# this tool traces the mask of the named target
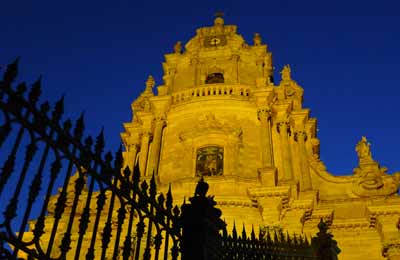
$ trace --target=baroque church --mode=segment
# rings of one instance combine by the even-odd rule
[[[166,191],[171,184],[175,201],[181,201],[191,196],[199,178],[203,176],[210,187],[209,194],[214,195],[228,227],[245,225],[247,230],[259,226],[265,229],[305,235],[309,238],[317,232],[317,225],[321,218],[327,222],[341,250],[339,260],[400,259],[400,234],[398,228],[400,213],[400,200],[398,194],[400,172],[388,174],[388,170],[373,159],[370,144],[365,136],[354,146],[359,160],[350,176],[336,176],[327,171],[319,155],[320,142],[317,136],[317,119],[310,117],[310,109],[302,106],[304,90],[291,76],[291,68],[287,65],[281,68],[280,79],[274,79],[274,70],[271,53],[259,34],[255,33],[252,44],[246,43],[235,25],[225,25],[223,17],[217,17],[212,26],[197,29],[196,35],[184,45],[177,41],[172,53],[165,54],[163,84],[156,86],[153,78],[149,75],[143,93],[132,103],[133,120],[124,124],[125,131],[121,135],[126,150],[123,155],[125,164],[132,168],[138,163],[143,179],[150,179],[154,172],[159,189]]]

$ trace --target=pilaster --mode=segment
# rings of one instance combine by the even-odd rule
[[[290,149],[288,140],[289,130],[289,122],[285,121],[282,121],[277,123],[277,129],[279,133],[281,140],[282,159],[283,167],[283,177],[281,181],[284,183],[288,183],[292,181],[293,181],[293,177],[292,164]]]
[[[144,131],[142,135],[140,147],[139,163],[139,167],[141,175],[141,176],[145,176],[146,174],[147,163],[148,159],[149,145],[151,134],[150,132],[146,131]]]
[[[306,144],[308,137],[306,130],[306,124],[308,117],[309,111],[305,109],[300,111],[292,112],[291,117],[291,121],[292,127],[294,134],[294,138],[297,147],[296,151],[299,158],[300,174],[300,190],[303,191],[312,190],[312,185],[309,166],[308,162],[308,158]]]
[[[153,175],[158,176],[158,172],[160,157],[162,139],[162,135],[163,129],[167,122],[166,119],[166,113],[168,112],[171,100],[171,96],[157,96],[150,99],[152,105],[153,111],[153,136],[151,152],[149,156],[148,164],[147,169],[147,173],[149,176]]]

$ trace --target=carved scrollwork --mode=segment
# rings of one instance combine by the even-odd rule
[[[358,167],[354,169],[355,180],[353,182],[353,192],[360,196],[385,196],[390,195],[396,193],[398,186],[398,182],[395,176],[391,176],[385,173],[388,170],[384,167],[380,167],[377,162],[372,162],[367,164],[363,164]]]

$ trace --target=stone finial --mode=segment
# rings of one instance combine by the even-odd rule
[[[149,75],[147,80],[146,83],[146,90],[144,90],[148,92],[151,91],[152,93],[152,90],[155,84],[154,78],[150,75]]]
[[[174,48],[174,53],[177,54],[181,54],[182,50],[182,45],[181,41],[179,41],[175,43]]]
[[[285,65],[281,72],[282,81],[288,81],[292,80],[291,75],[291,69],[289,65]]]
[[[254,46],[260,46],[262,43],[262,38],[259,33],[255,33],[253,39]]]
[[[359,160],[360,163],[369,162],[373,162],[370,146],[371,145],[368,141],[365,136],[362,136],[361,140],[358,142],[355,149],[357,153]]]

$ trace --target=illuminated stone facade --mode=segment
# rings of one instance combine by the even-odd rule
[[[198,29],[195,36],[183,47],[179,41],[174,47],[174,52],[165,55],[163,84],[157,87],[157,96],[154,92],[155,82],[151,76],[147,81],[145,90],[132,104],[134,116],[132,122],[124,124],[125,131],[121,136],[126,148],[124,158],[126,165],[132,167],[138,161],[144,179],[149,178],[154,172],[160,188],[165,189],[171,183],[175,201],[191,196],[199,175],[204,175],[228,225],[244,223],[249,229],[252,225],[272,229],[281,229],[296,233],[315,234],[318,222],[322,218],[330,223],[330,227],[342,251],[339,258],[344,260],[371,259],[400,259],[400,234],[397,227],[400,214],[400,200],[397,194],[400,173],[388,175],[386,169],[373,160],[369,144],[364,136],[355,148],[360,161],[352,176],[334,176],[328,172],[319,157],[320,142],[316,135],[316,119],[310,117],[310,110],[302,107],[303,89],[292,79],[290,66],[285,66],[281,71],[281,80],[274,80],[272,56],[259,34],[255,34],[252,45],[247,44],[237,32],[235,25],[224,25],[224,19],[217,17],[213,26]]]

